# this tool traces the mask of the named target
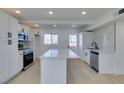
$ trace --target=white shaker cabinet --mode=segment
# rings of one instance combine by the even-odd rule
[[[19,23],[18,32],[22,32],[23,31],[28,34],[30,30],[30,28],[29,27],[25,25],[20,24]]]
[[[8,60],[9,58],[9,76],[10,78],[16,74],[17,72],[16,68],[17,69],[16,67],[18,63],[18,34],[17,27],[18,29],[18,24],[17,20],[16,20],[10,16],[9,15],[9,20],[8,24],[9,24],[8,28],[10,28],[8,30],[11,34],[12,32],[12,39],[11,37],[12,43],[11,45],[8,45],[9,49],[8,58],[9,56]]]
[[[18,53],[18,57],[17,68],[17,72],[20,72],[23,68],[23,51],[19,51]]]
[[[85,57],[85,63],[86,61],[89,65],[90,63],[90,50],[86,49],[88,50],[85,50],[84,59]]]
[[[93,41],[93,32],[82,32],[83,37],[82,35],[83,42],[82,40],[83,44],[82,42],[83,49],[86,49],[90,47]]]
[[[4,13],[0,13],[0,83],[1,83],[8,79],[8,46],[7,37],[7,33],[8,27],[7,29],[8,25],[8,21],[7,17]]]
[[[18,21],[14,18],[12,17],[7,14],[0,11],[0,83],[4,83],[5,82],[17,73],[17,69],[16,71],[18,59],[17,56],[18,58],[18,38],[17,40],[18,33],[17,35]]]

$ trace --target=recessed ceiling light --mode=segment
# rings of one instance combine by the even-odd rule
[[[36,24],[35,23],[35,27],[38,27],[40,25]]]
[[[55,27],[56,27],[56,25],[52,25]]]
[[[22,13],[20,11],[16,10],[16,13],[18,14]]]
[[[80,14],[85,15],[87,13],[84,11]]]
[[[73,24],[72,27],[75,27],[77,25]]]
[[[49,11],[49,14],[52,15],[53,13],[53,11]]]

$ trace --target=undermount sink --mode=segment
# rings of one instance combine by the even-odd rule
[[[93,48],[89,48],[87,49],[96,50]]]
[[[93,48],[89,48],[87,49],[94,50],[98,50],[100,49]]]

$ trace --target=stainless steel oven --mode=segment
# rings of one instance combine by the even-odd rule
[[[23,62],[23,70],[24,70],[31,66],[33,62],[33,51],[30,49],[24,49],[24,55],[23,59],[24,57]]]

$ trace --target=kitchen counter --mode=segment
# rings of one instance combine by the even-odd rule
[[[99,49],[88,49],[86,50],[93,51],[101,53],[106,53],[104,54],[108,53],[106,54],[112,54],[116,51],[111,52]]]
[[[21,53],[23,53],[23,50],[18,50],[19,55]]]
[[[99,66],[98,64],[99,68],[99,73],[101,74],[105,73],[104,74],[110,73],[114,73],[112,72],[113,70],[113,64],[115,56],[115,52],[114,51],[112,52],[107,51],[103,50],[98,50],[86,49],[85,52],[85,61],[89,64],[91,64],[91,56],[90,51],[94,51],[99,53],[98,60],[98,62]]]
[[[104,51],[97,49],[87,49],[87,50],[96,52],[103,53]]]
[[[49,50],[40,57],[41,65],[41,83],[44,84],[66,84],[66,80],[67,76],[66,77],[67,71],[67,67],[66,69],[67,65],[66,67],[67,63],[66,64],[67,60],[67,59],[74,58],[79,58],[79,56],[69,49],[51,49]]]

